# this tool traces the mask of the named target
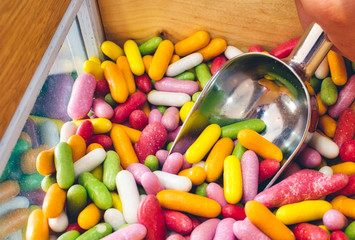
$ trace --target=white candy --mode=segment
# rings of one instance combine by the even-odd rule
[[[76,134],[77,128],[76,124],[74,122],[68,121],[70,122],[65,122],[62,127],[60,133],[60,142],[67,142],[68,139],[72,136]]]
[[[125,221],[123,215],[118,209],[112,208],[110,208],[106,210],[104,214],[104,221],[109,224],[110,224],[112,228],[116,231],[123,225],[127,223]]]
[[[331,176],[333,175],[333,171],[331,167],[327,166],[324,166],[320,168],[319,171],[320,172],[326,175],[327,176]]]
[[[169,92],[152,90],[149,94],[148,93],[147,99],[150,104],[161,106],[171,106],[180,107],[184,105],[187,102],[191,101],[191,97],[188,94],[184,93]]]
[[[192,167],[199,166],[203,168],[204,168],[205,162],[206,161],[200,161],[192,165]]]
[[[336,158],[338,156],[339,152],[339,148],[337,144],[333,141],[323,136],[317,132],[314,132],[310,139],[309,143],[308,143],[310,147],[314,148],[316,150],[324,157],[330,159]]]
[[[29,200],[25,197],[21,196],[16,196],[1,204],[0,207],[0,216],[1,216],[13,210],[20,208],[28,208],[30,203],[29,204]]]
[[[54,218],[49,218],[48,221],[49,227],[55,232],[63,232],[68,227],[69,223],[67,215],[65,211],[63,211],[58,217]]]
[[[323,79],[327,77],[329,73],[329,66],[327,58],[324,58],[320,65],[318,67],[315,72],[315,76],[319,79]]]
[[[137,223],[137,213],[140,201],[140,197],[138,189],[135,180],[133,176],[130,172],[126,170],[121,170],[116,176],[116,182],[118,194],[119,194],[122,205],[123,214],[124,218],[127,223]]]
[[[203,57],[201,53],[193,53],[189,55],[188,55],[173,63],[169,65],[166,71],[166,76],[172,77],[177,75],[198,65],[203,62]]]
[[[166,172],[161,171],[157,170],[159,171],[154,171],[154,174],[156,174],[158,178],[161,183],[165,188],[165,189],[176,190],[180,191],[189,192],[190,191],[192,187],[192,183],[190,179],[184,176],[181,176],[173,174]]]
[[[229,59],[230,59],[235,57],[241,54],[243,54],[243,52],[237,48],[233,46],[227,46],[226,50],[225,50],[224,54],[228,60]]]
[[[98,148],[93,150],[78,160],[74,163],[74,167],[75,177],[77,178],[81,173],[85,172],[89,172],[96,168],[98,166],[104,161],[106,156],[106,152],[105,150],[101,148]]]

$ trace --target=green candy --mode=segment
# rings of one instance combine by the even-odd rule
[[[77,218],[80,212],[86,207],[87,203],[87,193],[86,189],[82,186],[78,184],[76,184],[71,186],[68,190],[67,195],[67,211],[69,219],[76,221]]]
[[[202,88],[204,88],[210,79],[212,75],[211,74],[210,70],[207,64],[205,63],[201,63],[195,67],[196,76],[197,78],[200,82]]]
[[[105,223],[99,223],[85,232],[77,238],[75,239],[78,240],[98,240],[112,233],[112,228],[109,224]]]
[[[196,187],[196,189],[195,193],[198,195],[202,196],[207,197],[206,190],[206,189],[208,185],[208,183],[203,183],[199,185]]]
[[[328,77],[324,79],[321,84],[320,97],[322,101],[325,105],[329,106],[333,105],[337,101],[338,95],[338,91],[336,86],[333,81],[330,77]]]
[[[256,131],[256,132],[260,132],[264,130],[266,126],[264,121],[260,119],[252,119],[248,120],[242,121],[225,126],[221,128],[221,137],[230,137],[228,138],[236,139],[238,134],[240,130],[246,129],[250,129]]]
[[[159,162],[156,156],[152,155],[148,155],[145,160],[144,163],[144,165],[148,167],[152,172],[158,170],[159,166]]]
[[[79,232],[75,230],[72,230],[64,233],[60,236],[59,237],[57,240],[73,240],[77,239],[80,235],[80,233]]]
[[[57,172],[56,176],[58,185],[63,189],[67,189],[74,183],[75,179],[74,166],[72,156],[72,151],[70,146],[65,142],[59,142],[55,148],[55,150],[54,157],[56,170]]]
[[[184,72],[174,77],[174,78],[182,80],[195,80],[195,74],[192,72],[187,71],[185,72]]]
[[[83,186],[86,189],[89,196],[96,205],[98,207],[101,209],[105,210],[113,206],[113,200],[111,195],[109,191],[105,185],[95,177],[92,173],[86,172],[85,172],[79,175],[79,184]]]
[[[103,182],[110,191],[112,191],[116,189],[116,176],[117,174],[120,170],[120,159],[118,155],[115,151],[109,150],[106,154],[106,159],[104,160],[103,167]]]
[[[145,42],[140,45],[139,46],[140,53],[144,56],[144,55],[153,54],[156,50],[161,42],[162,42],[162,38],[160,37],[154,37]]]

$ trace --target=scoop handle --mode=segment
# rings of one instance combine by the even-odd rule
[[[314,73],[333,45],[328,39],[326,34],[320,26],[316,23],[311,23],[300,39],[288,58],[284,60],[288,65],[292,68],[305,80],[309,80]]]

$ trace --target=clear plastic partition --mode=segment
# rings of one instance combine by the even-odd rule
[[[31,211],[42,206],[46,188],[54,177],[50,174],[39,173],[36,163],[39,153],[48,154],[53,154],[54,148],[60,140],[60,129],[65,122],[71,120],[66,111],[74,81],[83,71],[83,64],[88,58],[88,52],[87,40],[84,41],[84,35],[92,32],[92,25],[83,24],[84,19],[91,19],[92,14],[97,14],[87,7],[92,7],[95,1],[88,0],[86,1],[73,1],[62,20],[42,61],[26,92],[22,102],[25,106],[18,106],[22,109],[29,108],[29,115],[26,110],[18,111],[19,121],[15,116],[10,124],[7,134],[12,136],[1,140],[10,151],[7,159],[6,154],[2,154],[0,173],[0,239],[25,239],[27,219]],[[10,145],[14,140],[14,148]],[[44,76],[42,71],[47,71]],[[31,100],[23,102],[27,98]],[[92,47],[97,43],[93,42]]]

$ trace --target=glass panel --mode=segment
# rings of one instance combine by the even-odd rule
[[[44,150],[53,151],[53,147],[59,142],[59,130],[65,121],[69,121],[69,117],[66,112],[66,108],[74,81],[78,75],[83,72],[83,63],[88,59],[77,19],[75,19],[67,36],[58,53],[54,64],[51,68],[50,72],[38,96],[35,104],[29,116],[4,170],[0,177],[0,219],[5,214],[10,214],[14,209],[21,208],[24,210],[21,214],[28,215],[30,206],[41,206],[46,192],[42,190],[46,184],[41,187],[42,182],[44,178],[51,178],[45,175],[50,173],[49,167],[46,174],[44,169],[40,170],[41,174],[37,171],[36,165],[37,155]],[[11,231],[3,231],[0,235],[0,239],[11,237],[8,239],[22,239],[24,229],[17,229],[13,234]],[[22,218],[26,220],[23,225],[27,222],[27,218]]]

